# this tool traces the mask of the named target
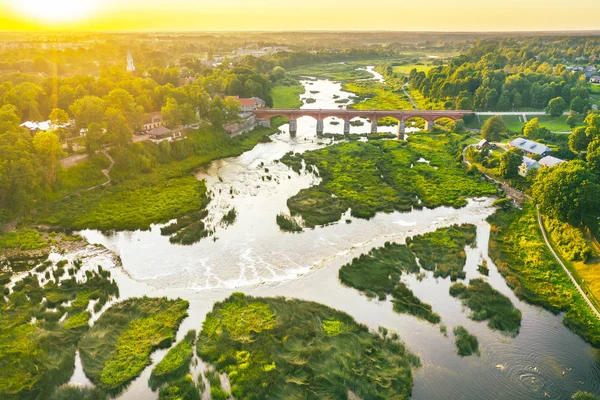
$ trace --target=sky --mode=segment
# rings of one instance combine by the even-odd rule
[[[600,8],[595,0],[568,1],[563,0],[330,0],[152,0],[0,0],[0,31],[70,30],[91,31],[219,31],[245,30],[258,31],[323,30],[381,30],[404,31],[545,31],[568,30],[600,30]]]

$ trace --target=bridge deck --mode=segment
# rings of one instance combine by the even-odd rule
[[[338,117],[342,119],[350,119],[358,117],[373,119],[381,119],[386,117],[390,117],[402,120],[415,117],[419,117],[429,121],[433,121],[442,118],[461,119],[465,115],[473,113],[471,110],[364,110],[342,109],[271,109],[263,108],[255,111],[256,117],[266,119],[275,116],[282,116],[291,119],[295,119],[306,116],[309,116],[319,120],[329,117]]]

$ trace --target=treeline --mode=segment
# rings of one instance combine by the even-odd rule
[[[590,107],[584,72],[573,72],[565,68],[567,64],[574,63],[585,65],[589,63],[589,56],[600,54],[600,38],[571,38],[544,38],[489,40],[478,41],[475,45],[463,54],[453,59],[448,65],[434,68],[427,73],[412,70],[409,77],[410,87],[419,91],[431,100],[445,102],[446,109],[463,109],[507,111],[528,108],[545,109],[554,98],[560,103],[565,102],[563,107],[584,114]]]

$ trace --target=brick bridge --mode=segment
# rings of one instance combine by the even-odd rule
[[[262,120],[264,124],[269,125],[272,117],[279,116],[284,117],[289,119],[289,129],[291,135],[295,135],[297,131],[297,119],[303,117],[308,116],[317,120],[317,134],[323,134],[324,119],[330,117],[336,117],[344,120],[344,134],[349,134],[350,130],[350,121],[355,118],[368,118],[371,122],[371,133],[377,133],[377,121],[383,118],[390,117],[398,120],[398,135],[404,135],[406,126],[405,121],[411,118],[420,118],[426,120],[426,130],[432,130],[436,120],[443,118],[449,118],[455,120],[463,118],[464,116],[473,113],[469,110],[446,111],[442,110],[363,110],[341,109],[273,109],[263,108],[254,111],[257,119]]]

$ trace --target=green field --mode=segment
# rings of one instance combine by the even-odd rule
[[[427,75],[427,72],[431,69],[435,67],[434,65],[412,64],[408,64],[410,65],[401,65],[393,66],[393,72],[396,74],[403,76],[408,76],[413,69],[415,69],[419,72],[425,72]]]
[[[276,86],[271,89],[271,95],[273,99],[273,108],[299,108],[302,106],[302,102],[298,97],[306,91],[302,85],[299,84],[294,86]]]
[[[557,117],[553,117],[546,115],[528,115],[527,120],[529,121],[534,118],[538,118],[540,125],[554,132],[569,132],[573,129],[566,123],[567,117],[568,116],[564,115]],[[525,124],[521,115],[503,115],[502,117],[509,131],[515,133],[519,134]],[[480,115],[471,123],[467,125],[469,128],[480,129],[487,119],[492,117],[488,115]],[[583,122],[581,118],[578,122],[580,124]]]

